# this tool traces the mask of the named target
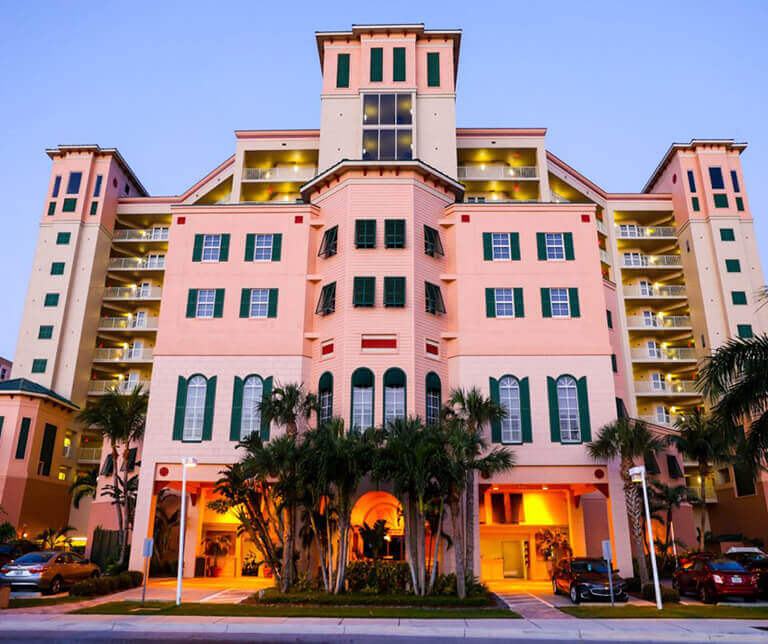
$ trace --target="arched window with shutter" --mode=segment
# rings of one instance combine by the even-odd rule
[[[318,383],[318,395],[319,411],[318,416],[320,425],[327,423],[333,416],[333,375],[329,372],[324,372],[321,376]]]
[[[522,442],[522,431],[520,389],[519,383],[516,378],[509,376],[504,376],[499,381],[499,403],[506,413],[501,420],[501,439],[503,443]]]
[[[263,381],[259,376],[251,375],[246,378],[243,383],[242,408],[239,438],[244,439],[255,431],[260,431],[261,427],[261,415],[260,406],[262,401],[263,391]]]
[[[384,374],[384,413],[383,417],[384,423],[406,416],[406,376],[402,369],[396,368],[390,368]]]
[[[441,382],[439,376],[434,372],[429,372],[426,377],[426,398],[425,402],[426,416],[426,420],[427,424],[433,424],[438,422],[439,418],[442,401],[441,390]]]
[[[201,374],[195,374],[187,378],[179,376],[178,382],[176,406],[172,439],[187,442],[211,441],[217,376],[207,378]]]
[[[371,370],[367,368],[358,368],[353,372],[351,380],[352,395],[351,396],[351,423],[352,429],[365,429],[373,426],[374,395],[374,376]]]

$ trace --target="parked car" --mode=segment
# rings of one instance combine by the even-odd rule
[[[25,554],[0,568],[0,584],[11,585],[12,589],[38,590],[43,593],[58,594],[64,586],[87,578],[99,576],[100,571],[99,567],[74,552],[38,551]]]
[[[756,552],[752,550],[732,549],[728,551],[728,558],[736,560],[748,571],[757,575],[757,582],[760,596],[768,596],[768,556],[760,551]]]
[[[552,576],[553,591],[556,595],[561,593],[569,595],[574,605],[584,600],[610,600],[609,570],[605,561],[598,558],[580,558],[562,559],[555,568]],[[626,602],[628,598],[625,580],[618,576],[617,571],[613,571],[612,578],[615,601]]]
[[[758,594],[757,575],[748,571],[740,562],[724,557],[709,558],[697,557],[677,569],[673,575],[673,586],[682,594],[695,594],[704,603],[714,603],[725,597],[736,596],[742,597],[748,601],[754,601]]]
[[[18,540],[8,544],[0,544],[0,566],[4,565],[25,554],[32,551],[37,550],[39,546],[30,541],[24,540]]]

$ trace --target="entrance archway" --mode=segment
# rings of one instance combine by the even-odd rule
[[[371,491],[361,496],[354,505],[351,516],[351,523],[354,530],[352,546],[352,552],[355,558],[371,558],[376,550],[380,550],[379,556],[384,559],[395,560],[400,560],[404,559],[403,538],[404,529],[401,504],[393,495],[383,491]],[[383,536],[383,543],[378,542]]]

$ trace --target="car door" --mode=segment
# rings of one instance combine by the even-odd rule
[[[697,559],[692,568],[689,586],[689,591],[697,591],[700,584],[706,575],[706,562],[702,559]]]
[[[84,560],[75,553],[67,553],[68,561],[69,574],[72,582],[82,580],[86,575],[86,566],[81,562]]]
[[[570,578],[569,580],[570,565],[568,561],[562,561],[559,566],[558,571],[558,575],[557,580],[559,589],[565,592],[569,592],[570,588]]]

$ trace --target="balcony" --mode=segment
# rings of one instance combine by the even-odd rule
[[[149,270],[164,270],[165,266],[165,256],[156,256],[152,257],[137,257],[121,258],[109,257],[108,270],[130,270],[134,271]]]
[[[679,416],[675,415],[670,415],[663,417],[655,415],[641,415],[637,418],[644,422],[667,428],[674,428]]]
[[[631,254],[623,254],[622,261],[622,268],[629,269],[654,269],[675,268],[681,266],[681,259],[680,255],[648,255],[635,253]]]
[[[606,264],[611,265],[610,257],[607,251],[602,249],[599,249],[599,254],[601,262],[605,263]]]
[[[704,491],[705,497],[704,499],[705,503],[717,503],[718,501],[716,491],[713,484],[709,482],[706,482]],[[687,492],[689,499],[701,499],[701,490],[700,486],[687,486]]]
[[[678,298],[686,298],[686,288],[682,285],[654,285],[648,284],[646,285],[624,285],[623,290],[625,298]]]
[[[127,394],[132,392],[135,387],[140,385],[144,393],[149,392],[150,380],[131,381],[121,380],[90,380],[88,394],[91,395],[101,395],[111,390],[115,390],[121,394]]]
[[[627,321],[628,329],[657,330],[664,330],[687,329],[691,328],[691,320],[689,316],[656,315],[658,316],[628,316]]]
[[[642,347],[631,349],[631,356],[633,361],[640,362],[696,362],[696,358],[695,349],[687,347],[661,347],[655,348]]]
[[[101,457],[102,447],[81,447],[78,451],[77,462],[96,463],[100,462]]]
[[[96,348],[93,360],[96,362],[112,362],[119,363],[128,362],[132,363],[151,362],[153,357],[153,348],[137,348],[130,347],[126,348]]]
[[[666,239],[671,240],[676,239],[676,228],[665,226],[652,227],[629,225],[618,225],[617,230],[617,239],[631,239],[635,240],[652,239]]]
[[[62,449],[62,458],[67,459],[74,459],[78,450],[72,445],[64,445]]]
[[[656,396],[660,397],[673,396],[702,396],[698,390],[696,381],[688,380],[678,380],[668,381],[664,380],[659,382],[649,381],[634,381],[635,394],[639,396]]]
[[[104,317],[99,320],[98,330],[109,330],[120,331],[124,330],[137,331],[155,331],[158,327],[158,317]]]
[[[305,182],[310,180],[317,175],[317,168],[310,166],[303,166],[296,165],[287,167],[255,168],[243,168],[242,181],[273,181],[296,182]]]
[[[494,165],[474,165],[470,166],[458,166],[458,180],[501,180],[524,179],[534,179],[538,178],[536,166],[516,166]]]
[[[607,227],[605,223],[600,219],[595,219],[597,229],[600,233],[607,236]]]
[[[151,300],[160,299],[162,291],[161,287],[119,287],[105,287],[104,299],[118,299]]]
[[[161,242],[168,241],[169,235],[169,231],[166,226],[161,228],[147,229],[118,229],[114,231],[113,238],[113,242]]]

